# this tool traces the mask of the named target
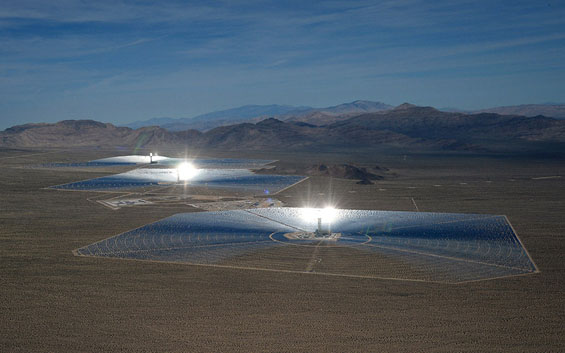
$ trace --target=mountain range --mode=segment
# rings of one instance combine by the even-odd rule
[[[180,131],[190,129],[196,129],[202,131],[206,131],[219,126],[230,125],[242,122],[257,122],[266,118],[273,117],[283,120],[292,120],[301,121],[317,114],[325,118],[343,116],[360,113],[374,112],[387,110],[394,107],[383,103],[359,100],[352,102],[324,108],[314,108],[306,106],[297,107],[288,105],[248,105],[236,108],[213,112],[190,118],[158,118],[130,123],[125,125],[126,126],[134,129],[145,126],[159,126],[171,131]],[[326,121],[318,119],[318,122]]]
[[[232,125],[236,123],[248,122],[253,123],[272,117],[285,121],[303,122],[316,125],[325,125],[341,121],[362,113],[382,112],[392,110],[393,106],[379,102],[359,100],[325,108],[314,108],[306,106],[297,107],[288,105],[248,105],[230,109],[208,113],[190,118],[175,118],[165,117],[133,122],[123,126],[135,129],[146,126],[159,126],[170,131],[181,131],[189,129],[194,129],[205,131],[221,126]],[[516,115],[530,117],[541,115],[565,120],[565,105],[559,104],[529,104],[523,105],[498,107],[471,111],[467,111],[455,108],[442,108],[441,111],[470,114],[481,113],[495,113],[503,115]]]
[[[431,107],[422,107],[409,104],[403,104],[392,109],[381,111],[346,115],[334,113],[342,119],[321,125],[295,120],[295,116],[286,120],[268,118],[255,123],[246,122],[217,127],[204,132],[193,129],[178,131],[170,131],[162,127],[154,126],[135,129],[89,120],[69,120],[51,124],[29,124],[11,127],[0,133],[0,147],[106,147],[119,146],[128,148],[141,147],[158,147],[239,150],[299,150],[348,149],[387,147],[424,151],[433,150],[482,151],[518,151],[531,150],[547,147],[561,149],[565,146],[565,121],[542,116],[530,117],[484,113],[473,114],[444,112]],[[331,117],[332,111],[324,113]]]
[[[555,104],[549,103],[547,104],[530,104],[511,106],[505,106],[486,109],[480,110],[475,112],[485,112],[501,114],[506,115],[520,115],[530,117],[541,115],[561,119],[565,119],[565,104]]]

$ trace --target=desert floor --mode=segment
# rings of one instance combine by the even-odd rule
[[[380,165],[390,168],[389,177],[372,185],[357,185],[355,181],[314,177],[276,196],[288,206],[330,202],[341,208],[415,211],[444,212],[481,213],[506,215],[541,272],[535,274],[455,285],[246,270],[73,256],[72,250],[180,212],[196,212],[195,208],[182,204],[134,206],[113,210],[92,201],[100,193],[48,190],[48,186],[114,173],[104,169],[32,168],[37,164],[49,162],[84,161],[118,154],[110,151],[54,151],[0,150],[0,351],[169,351],[321,351],[556,352],[565,350],[563,322],[565,315],[565,163],[563,159],[450,154],[438,155],[351,152],[321,154],[208,152],[209,156],[276,158],[290,165],[300,164],[353,162],[362,165]]]

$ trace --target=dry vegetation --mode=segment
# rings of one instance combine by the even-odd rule
[[[0,188],[0,279],[0,351],[247,351],[453,351],[540,352],[565,350],[563,319],[565,314],[564,283],[565,265],[563,261],[565,219],[565,164],[562,160],[466,156],[376,155],[372,153],[304,155],[283,154],[268,156],[299,167],[323,162],[336,164],[348,162],[371,166],[387,166],[396,178],[376,181],[374,185],[357,185],[354,180],[314,177],[282,193],[279,198],[290,206],[302,206],[305,202],[321,204],[330,200],[341,208],[396,210],[414,210],[413,199],[422,211],[506,214],[540,269],[539,274],[458,285],[448,285],[211,268],[187,265],[76,257],[72,253],[73,249],[179,212],[196,211],[181,204],[165,207],[150,205],[112,210],[87,200],[97,193],[45,190],[47,186],[104,175],[109,171],[21,168],[42,161],[87,160],[116,154],[110,151],[56,152],[0,150]],[[256,153],[245,157],[263,158],[267,156]],[[214,152],[229,158],[229,153]]]

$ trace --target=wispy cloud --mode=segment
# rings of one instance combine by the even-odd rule
[[[465,95],[455,89],[466,83],[468,88],[488,91],[494,97],[501,96],[500,87],[528,77],[529,86],[537,82],[538,87],[513,88],[514,98],[501,103],[526,102],[541,94],[549,95],[542,100],[562,101],[564,89],[549,91],[539,81],[550,70],[554,77],[563,77],[565,69],[561,63],[565,45],[565,4],[520,0],[495,2],[483,0],[394,0],[275,1],[159,1],[59,1],[21,0],[4,2],[0,8],[0,114],[24,120],[36,114],[53,119],[70,118],[72,114],[131,120],[160,115],[193,115],[221,107],[252,103],[278,103],[315,105],[334,104],[358,98],[383,100],[390,99],[390,103],[435,99],[424,104],[455,105],[465,103]],[[473,102],[479,107],[493,104],[485,93],[482,101]],[[416,90],[432,83],[436,92]]]

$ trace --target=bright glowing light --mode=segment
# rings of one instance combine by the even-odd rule
[[[185,181],[190,180],[195,177],[198,173],[199,172],[197,168],[195,168],[193,164],[186,162],[184,162],[177,166],[178,180],[181,181]]]
[[[336,209],[330,206],[328,206],[321,210],[322,215],[322,219],[329,223],[333,222],[336,218],[337,217],[337,213]]]
[[[301,216],[304,220],[313,222],[317,222],[318,218],[321,218],[322,222],[327,224],[333,222],[336,218],[338,213],[335,208],[330,206],[323,208],[301,208]]]

